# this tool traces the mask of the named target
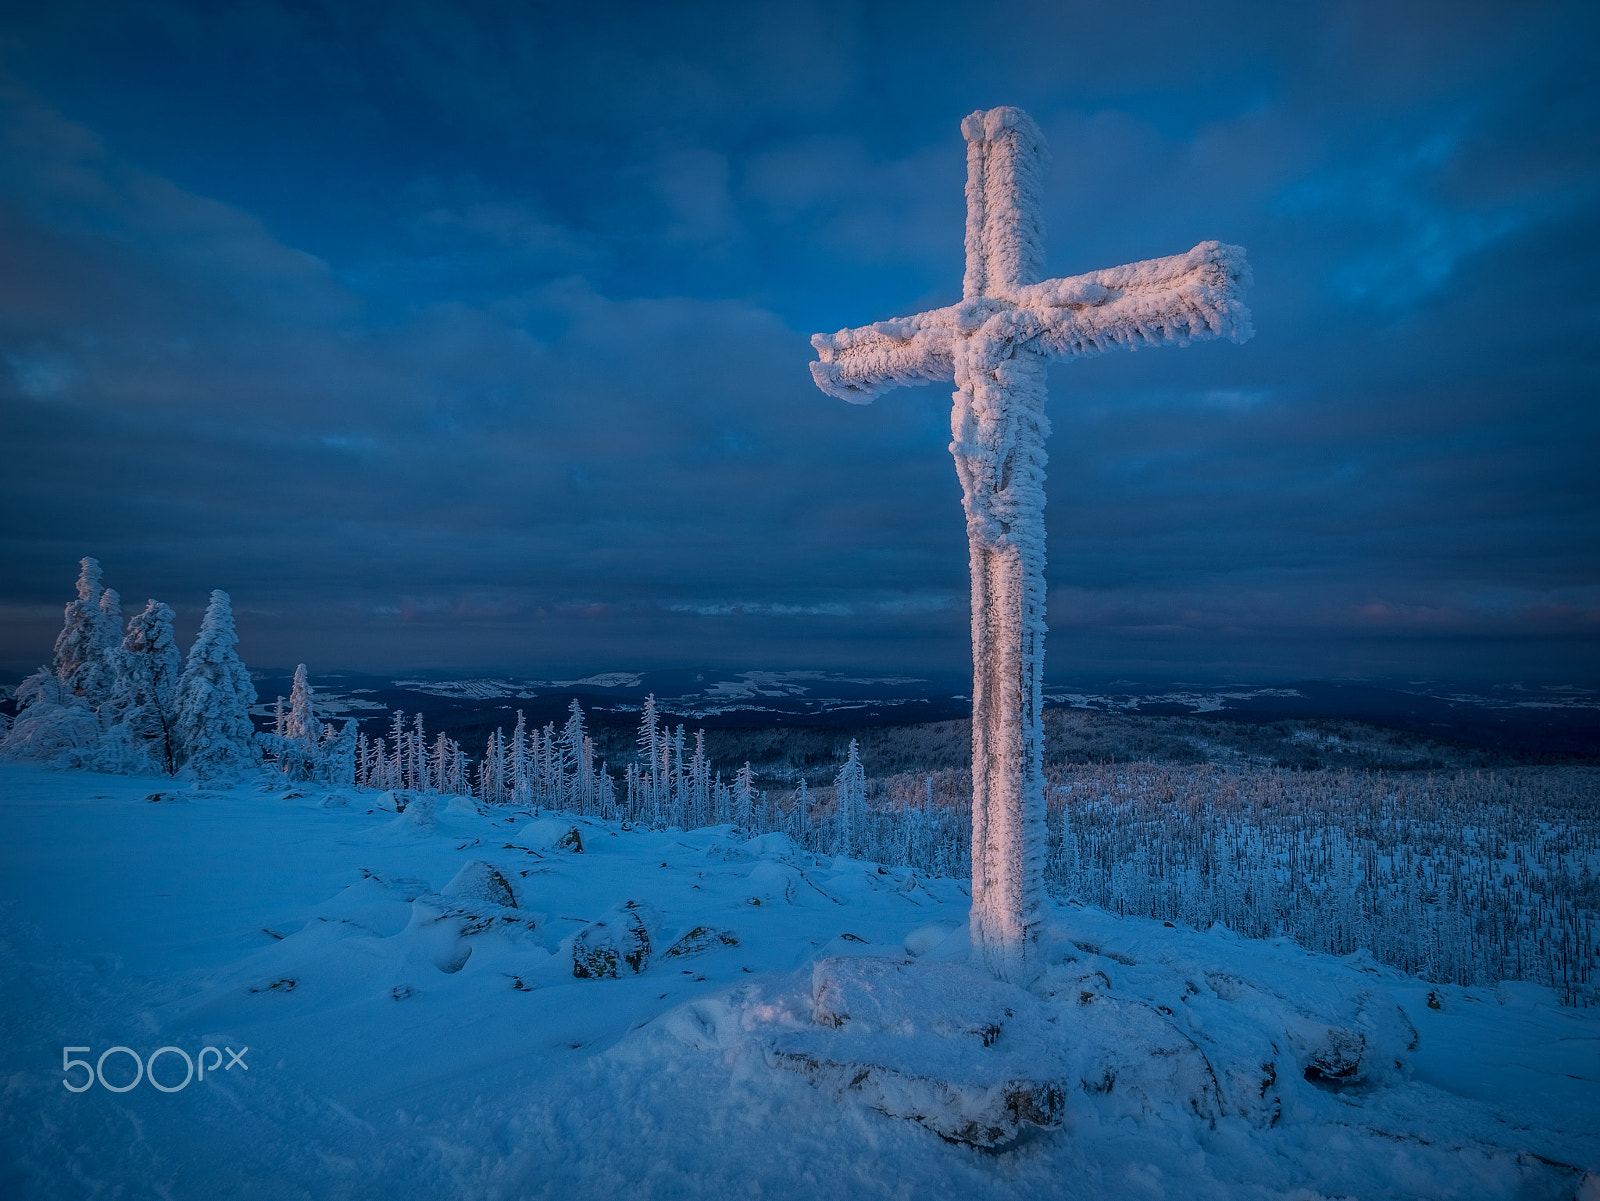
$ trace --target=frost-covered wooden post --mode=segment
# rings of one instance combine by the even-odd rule
[[[1095,355],[1118,346],[1133,348],[1222,337],[1242,342],[1253,333],[1242,297],[1250,272],[1242,248],[1206,241],[1187,253],[1041,283],[1044,236],[1039,192],[1046,156],[1041,133],[1022,109],[1003,107],[972,113],[961,124],[968,146],[966,259],[962,302],[948,307],[811,339],[819,357],[810,367],[821,390],[851,403],[867,403],[894,386],[955,381],[951,449],[963,491],[971,560],[973,684],[973,861],[971,927],[973,943],[987,968],[1002,979],[1025,983],[1036,975],[1045,909],[1042,873],[1044,842],[1042,695],[1044,621],[1045,371],[1047,361]]]

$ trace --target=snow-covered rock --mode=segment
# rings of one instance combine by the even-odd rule
[[[605,918],[588,926],[574,938],[572,949],[573,976],[582,979],[617,978],[624,970],[636,974],[646,971],[653,950],[652,927],[659,926],[659,916],[651,906],[641,901],[629,901],[619,906]]]
[[[515,833],[513,840],[516,845],[538,850],[553,850],[580,854],[584,853],[584,841],[579,825],[567,819],[555,817],[545,817],[528,822]]]
[[[507,908],[518,908],[513,891],[503,874],[491,865],[481,860],[471,860],[462,867],[442,891],[444,895],[461,897]]]
[[[686,932],[670,944],[663,954],[663,959],[685,958],[724,947],[736,947],[740,944],[734,931],[697,925]]]

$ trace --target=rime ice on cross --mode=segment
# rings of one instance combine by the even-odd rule
[[[1002,107],[969,115],[961,124],[968,146],[966,269],[960,304],[811,339],[820,357],[810,368],[822,391],[853,403],[866,403],[896,386],[955,381],[951,450],[962,486],[971,560],[973,682],[973,828],[971,928],[973,943],[987,968],[998,977],[1026,984],[1037,974],[1045,910],[1042,872],[1044,833],[1041,697],[1044,633],[1045,368],[1048,361],[1094,355],[1118,346],[1175,345],[1223,336],[1240,343],[1251,336],[1250,316],[1241,299],[1250,275],[1243,249],[1211,241],[1183,254],[1040,283],[1044,248],[1039,186],[1046,158],[1041,133],[1022,109]]]

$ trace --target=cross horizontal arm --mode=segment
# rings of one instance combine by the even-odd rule
[[[1225,337],[1241,344],[1253,335],[1250,314],[1242,299],[1252,280],[1244,248],[1207,240],[1185,254],[1149,260],[1017,288],[1012,297],[1016,308],[990,319],[1016,322],[1016,340],[1053,359],[1093,356],[1119,346],[1185,345],[1193,341]]]
[[[956,337],[980,335],[978,366],[990,370],[1021,349],[1052,359],[1086,358],[1120,346],[1182,345],[1222,337],[1241,343],[1253,336],[1250,314],[1242,299],[1252,277],[1243,248],[1207,240],[1189,252],[1015,288],[998,297],[981,296],[916,315],[811,337],[819,358],[809,364],[816,384],[825,394],[862,405],[897,387],[953,380]]]
[[[949,306],[913,316],[882,321],[863,327],[813,335],[810,342],[820,357],[809,365],[815,382],[824,393],[851,403],[868,404],[878,396],[897,387],[954,380],[953,344],[959,306]]]

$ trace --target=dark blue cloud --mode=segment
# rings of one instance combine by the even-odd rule
[[[958,668],[965,655],[965,549],[942,390],[909,389],[863,409],[835,404],[810,385],[806,335],[954,300],[961,275],[962,114],[998,102],[1029,107],[1051,141],[1049,270],[1058,275],[1181,250],[1209,236],[1247,245],[1256,271],[1256,341],[1077,362],[1052,369],[1050,674],[1595,676],[1600,642],[1596,450],[1597,21],[1583,4],[1379,7],[1008,5],[636,5],[67,3],[6,16],[0,108],[0,483],[5,663],[25,668],[44,655],[78,555],[97,554],[121,590],[194,611],[214,585],[233,592],[249,659],[359,667],[488,666],[555,671],[697,662]]]

